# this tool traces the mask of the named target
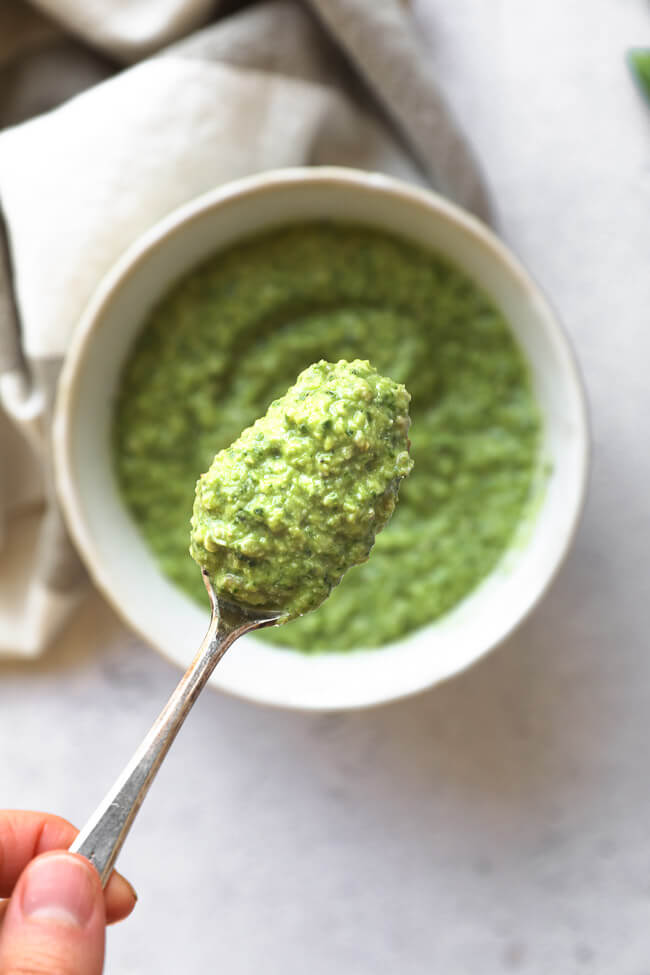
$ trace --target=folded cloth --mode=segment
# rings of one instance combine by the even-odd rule
[[[0,132],[0,197],[7,237],[0,242],[0,654],[38,655],[73,610],[87,583],[82,566],[65,532],[52,485],[49,428],[58,373],[75,324],[98,282],[127,245],[170,210],[222,182],[269,168],[298,165],[337,164],[386,171],[434,186],[486,220],[489,208],[480,172],[423,59],[405,6],[397,0],[274,0],[219,17],[218,5],[204,0],[38,0],[44,16],[18,0],[6,0],[0,16],[0,124],[13,123]],[[149,57],[124,69],[145,52]],[[202,27],[216,10],[217,20]]]

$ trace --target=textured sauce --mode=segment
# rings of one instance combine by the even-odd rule
[[[318,608],[347,569],[367,560],[377,533],[383,529],[395,509],[399,484],[413,466],[408,454],[409,396],[404,386],[378,374],[367,361],[329,363],[322,360],[302,372],[294,385],[230,446],[219,452],[197,484],[191,527],[190,555],[207,571],[217,592],[239,604],[282,611],[281,623]]]
[[[176,284],[151,313],[124,367],[115,408],[114,435],[116,472],[125,501],[164,572],[197,601],[207,601],[199,571],[188,553],[188,522],[198,473],[207,471],[214,457],[286,392],[298,373],[318,360],[369,360],[380,373],[406,386],[410,393],[412,475],[402,484],[396,514],[377,538],[370,560],[352,569],[318,610],[277,628],[261,631],[259,638],[308,652],[380,646],[440,617],[474,589],[502,557],[534,499],[541,424],[525,361],[502,314],[463,272],[427,250],[374,229],[324,222],[278,229],[221,252]]]

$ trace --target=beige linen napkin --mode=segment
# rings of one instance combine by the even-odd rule
[[[17,0],[6,0],[0,15],[0,124],[13,123],[0,133],[0,202],[7,234],[0,255],[0,653],[27,656],[39,654],[72,611],[86,584],[84,571],[65,533],[51,483],[49,426],[58,373],[76,322],[101,277],[130,242],[175,207],[222,182],[268,168],[306,164],[338,164],[387,171],[415,181],[426,181],[486,219],[489,208],[479,171],[420,52],[406,8],[396,0],[271,0],[219,18],[218,4],[198,0],[39,0],[40,13]],[[133,61],[146,52],[150,57],[118,72],[121,63]],[[181,37],[216,14],[217,19],[192,35]]]

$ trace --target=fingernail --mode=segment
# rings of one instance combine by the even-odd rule
[[[96,890],[88,867],[71,855],[63,854],[46,856],[36,860],[27,868],[24,876],[22,896],[22,914],[33,919],[57,922],[84,928],[94,910]]]

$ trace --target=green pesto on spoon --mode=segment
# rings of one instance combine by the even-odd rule
[[[88,858],[95,865],[105,886],[125,839],[150,786],[184,720],[220,659],[236,639],[249,631],[285,622],[318,607],[349,568],[368,559],[376,534],[384,528],[395,508],[400,481],[413,467],[408,451],[409,395],[404,386],[378,374],[366,360],[320,362],[302,372],[293,386],[229,447],[217,454],[208,472],[198,479],[192,519],[190,552],[202,570],[211,605],[210,626],[196,656],[133,757],[69,849]]]

